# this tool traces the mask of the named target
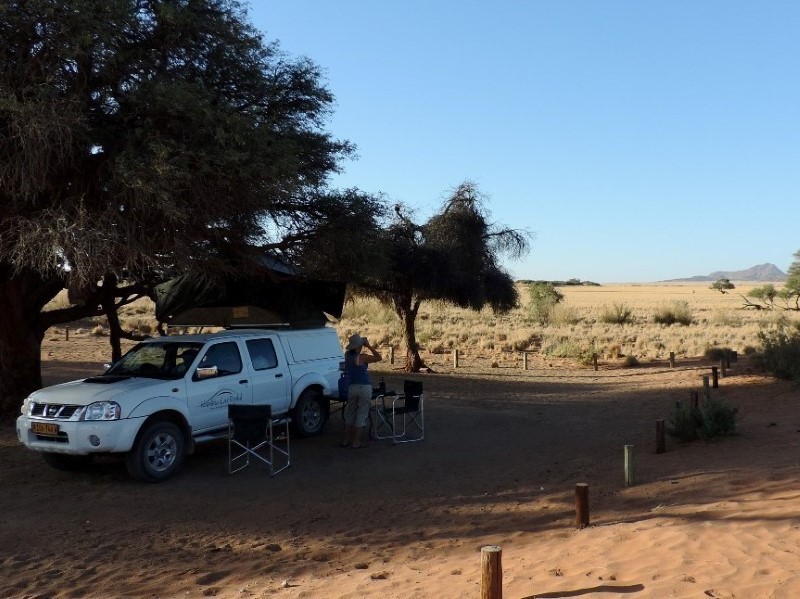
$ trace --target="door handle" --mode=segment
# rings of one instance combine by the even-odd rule
[[[239,381],[239,384],[247,384],[248,382],[247,378]]]
[[[275,378],[282,378],[283,376],[283,374],[281,373],[277,373],[279,374],[275,374]]]

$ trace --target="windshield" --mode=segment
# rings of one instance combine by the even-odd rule
[[[163,379],[168,380],[182,378],[188,371],[204,344],[200,342],[148,342],[138,344],[128,352],[104,374],[109,375],[117,375]]]

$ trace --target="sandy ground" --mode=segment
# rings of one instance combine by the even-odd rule
[[[46,467],[38,455],[21,447],[8,423],[0,431],[0,597],[128,596],[133,597],[480,597],[482,546],[500,545],[505,598],[562,597],[686,597],[788,598],[800,596],[800,490],[797,483],[800,436],[800,390],[754,372],[742,358],[712,392],[738,406],[740,435],[711,443],[678,444],[668,438],[666,454],[655,453],[655,422],[702,385],[702,376],[711,373],[709,363],[652,364],[627,370],[601,364],[599,371],[532,359],[526,372],[513,362],[485,369],[477,357],[464,356],[457,372],[444,359],[435,373],[417,376],[426,386],[426,441],[399,446],[380,440],[359,451],[338,448],[343,422],[335,413],[322,436],[292,443],[292,468],[274,478],[255,467],[228,477],[225,444],[202,446],[176,478],[155,486],[131,481],[120,460],[105,459],[83,472],[63,473]],[[102,340],[73,334],[72,340],[47,339],[43,355],[46,381],[56,382],[97,372],[107,348]],[[588,482],[591,526],[575,529],[575,484]],[[633,444],[636,460],[635,486],[624,486],[624,445]],[[384,364],[381,372],[390,388],[401,386],[403,375]]]

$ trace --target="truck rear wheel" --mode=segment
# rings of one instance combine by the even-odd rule
[[[300,396],[294,409],[292,417],[292,426],[296,434],[302,437],[307,437],[317,435],[321,433],[328,416],[327,403],[323,398],[321,392],[315,389],[306,389]]]
[[[160,420],[148,424],[139,434],[136,441],[131,449],[126,455],[126,464],[128,471],[132,477],[143,482],[154,483],[161,482],[172,476],[179,469],[183,462],[184,456],[185,441],[183,433],[180,428],[171,422]]]

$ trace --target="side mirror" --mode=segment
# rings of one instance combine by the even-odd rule
[[[208,367],[200,367],[196,369],[196,377],[200,380],[217,377],[219,375],[217,366],[212,366]]]

